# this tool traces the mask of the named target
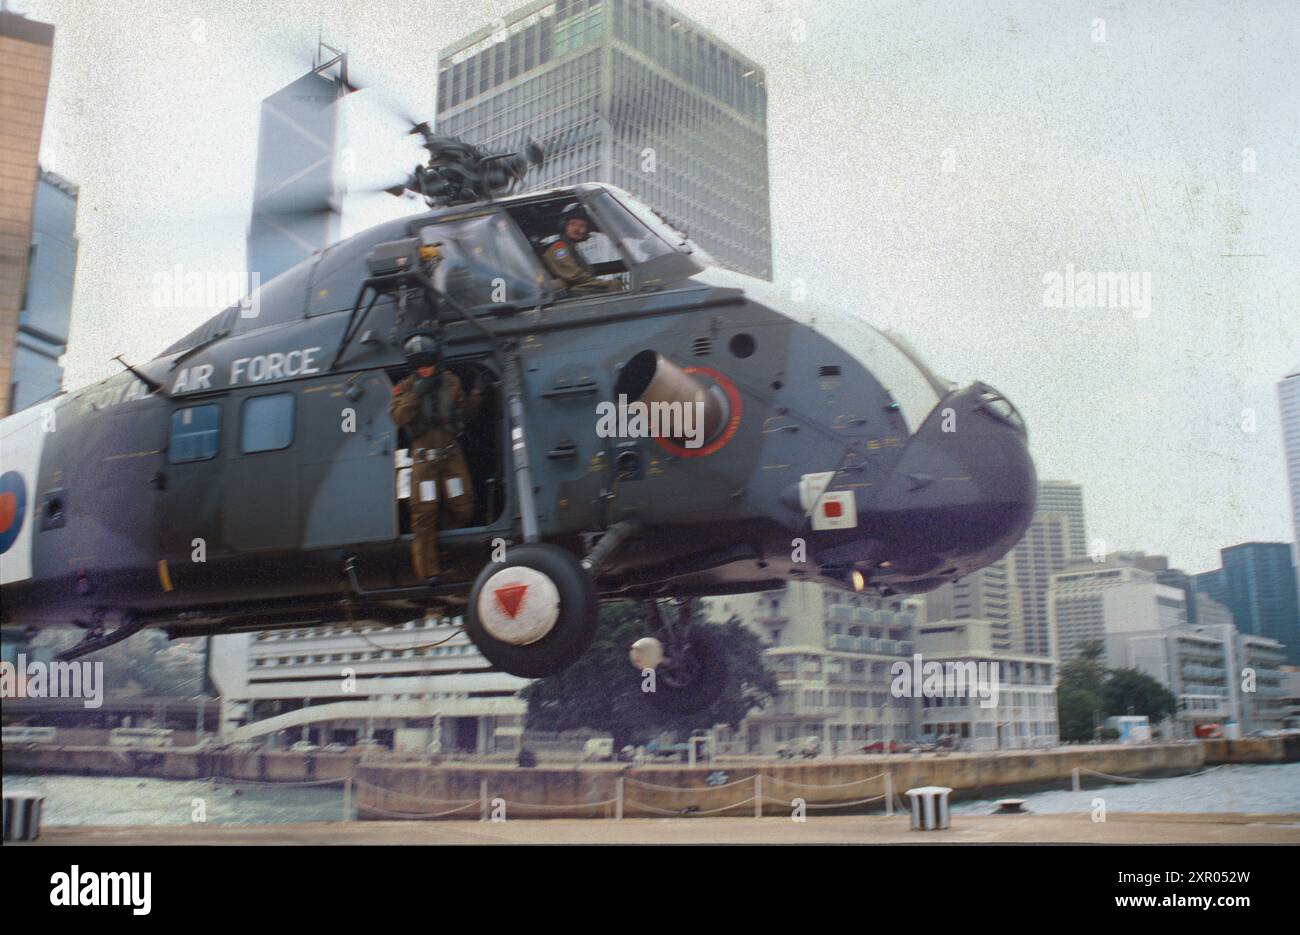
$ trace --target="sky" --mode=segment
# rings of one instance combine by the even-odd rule
[[[1002,390],[1024,414],[1040,476],[1082,483],[1091,546],[1159,552],[1193,573],[1218,566],[1218,548],[1245,540],[1292,541],[1276,382],[1300,368],[1300,21],[1293,2],[1009,0],[677,0],[676,7],[766,69],[775,283],[904,334],[935,371],[962,384],[978,378]],[[351,190],[390,180],[419,155],[397,114],[433,117],[436,51],[522,3],[138,0],[128,5],[12,0],[12,8],[57,27],[42,163],[80,185],[79,260],[66,377],[70,388],[113,373],[112,355],[145,360],[220,309],[159,309],[156,276],[171,271],[243,271],[260,101],[308,68],[318,36],[349,51],[352,77],[368,87],[343,103]],[[1048,283],[1075,272],[1123,272],[1150,286],[1146,309],[1053,307],[1044,302]],[[345,235],[416,207],[381,194],[355,194],[345,202]]]

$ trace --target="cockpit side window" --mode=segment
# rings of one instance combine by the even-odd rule
[[[542,304],[547,296],[546,276],[526,240],[507,214],[500,212],[486,214],[432,225],[433,238],[439,242],[442,257],[434,276],[436,285],[464,307],[473,307],[504,302],[527,304]]]
[[[601,228],[625,251],[629,264],[640,264],[659,256],[674,253],[674,247],[643,222],[623,203],[604,190],[588,195],[589,206],[596,214]]]

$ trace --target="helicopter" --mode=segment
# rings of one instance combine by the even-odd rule
[[[469,638],[496,669],[526,678],[541,678],[571,665],[594,638],[603,601],[637,601],[649,607],[650,633],[630,649],[634,667],[656,672],[655,704],[689,712],[717,698],[726,647],[689,612],[694,597],[769,590],[798,579],[887,594],[923,593],[1000,559],[1015,544],[1033,516],[1036,482],[1023,418],[1001,393],[981,381],[960,387],[933,374],[902,337],[875,329],[853,311],[812,313],[756,279],[714,267],[689,238],[627,192],[602,182],[520,193],[523,176],[544,157],[531,142],[522,153],[494,154],[421,126],[430,159],[396,189],[421,195],[430,210],[384,223],[334,244],[273,279],[148,361],[0,421],[0,582],[5,627],[79,626],[85,636],[64,658],[94,651],[152,626],[174,638],[355,622],[402,623],[436,608],[462,615]],[[444,368],[487,389],[481,413],[461,437],[475,488],[475,514],[463,527],[439,530],[439,547],[459,574],[431,583],[418,579],[410,561],[409,441],[387,414],[392,388],[412,370],[400,351],[402,339],[416,326],[437,329]],[[600,294],[574,293],[549,274],[538,253],[576,204],[609,256],[590,268],[620,287]],[[614,404],[674,407],[700,414],[693,432],[634,433],[597,415]]]

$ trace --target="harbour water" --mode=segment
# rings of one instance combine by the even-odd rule
[[[1096,798],[1104,799],[1106,810],[1122,812],[1162,813],[1204,813],[1227,812],[1265,813],[1300,813],[1300,763],[1273,765],[1230,765],[1217,767],[1200,774],[1131,782],[1119,782],[1087,773],[1082,774],[1082,792],[1069,791],[1069,779],[1063,781],[1064,788],[1014,796],[1025,800],[1025,808],[1033,813],[1052,814],[1092,811]],[[987,814],[994,811],[995,798],[952,803],[953,814]]]
[[[340,820],[343,813],[343,784],[309,786],[241,784],[125,777],[4,774],[4,791],[33,791],[45,796],[42,823],[52,826],[137,826],[191,824],[201,812],[206,823],[239,825],[291,823]]]

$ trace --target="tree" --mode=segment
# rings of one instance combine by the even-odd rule
[[[1133,714],[1147,716],[1154,725],[1176,713],[1177,703],[1175,696],[1155,679],[1135,669],[1107,669],[1102,662],[1105,646],[1099,641],[1091,641],[1080,646],[1080,656],[1061,664],[1058,691],[1058,716],[1060,736],[1066,741],[1084,742],[1096,738],[1097,718]]]
[[[676,716],[656,710],[643,697],[640,677],[629,662],[628,648],[635,640],[651,632],[646,608],[626,601],[602,604],[598,634],[583,656],[565,670],[533,683],[521,693],[528,703],[527,727],[536,730],[561,731],[584,729],[604,731],[612,735],[617,749],[629,743],[642,743],[666,730],[688,737],[691,730],[724,723],[737,727],[750,711],[763,705],[778,692],[776,677],[763,666],[761,641],[735,617],[719,627],[719,635],[728,651],[727,684],[717,702],[701,712]]]
[[[1079,646],[1079,655],[1062,664],[1060,670],[1060,685],[1100,693],[1106,677],[1106,669],[1101,660],[1105,646],[1099,641],[1087,641]]]
[[[1062,740],[1073,742],[1087,742],[1094,739],[1095,718],[1102,705],[1101,698],[1098,693],[1081,688],[1062,685],[1057,690],[1059,735]]]
[[[1107,716],[1136,715],[1146,715],[1154,725],[1175,714],[1177,709],[1177,699],[1168,689],[1150,675],[1135,669],[1110,670],[1102,695],[1103,706]]]
[[[1098,640],[1081,645],[1079,656],[1062,664],[1057,692],[1059,733],[1062,741],[1085,742],[1095,739],[1096,719],[1103,707],[1102,699],[1106,674],[1101,658],[1104,648]]]

